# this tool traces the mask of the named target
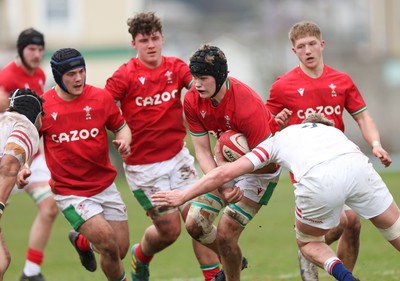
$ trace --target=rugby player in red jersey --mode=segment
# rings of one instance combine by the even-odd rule
[[[185,145],[184,140],[186,133],[183,116],[183,108],[181,99],[183,88],[189,88],[192,80],[187,64],[175,57],[167,57],[162,55],[162,48],[164,41],[161,21],[153,12],[138,14],[128,20],[129,32],[132,37],[132,46],[137,52],[137,57],[131,59],[120,67],[107,81],[106,88],[120,104],[124,116],[132,132],[131,155],[123,160],[126,178],[129,186],[135,197],[152,221],[152,225],[146,229],[141,242],[132,246],[132,263],[131,272],[133,281],[147,281],[149,277],[149,264],[154,255],[166,248],[177,240],[181,232],[181,217],[185,220],[190,203],[178,208],[159,208],[151,203],[151,195],[160,190],[181,189],[186,189],[197,180],[197,174],[194,163],[194,159]],[[206,281],[210,281],[219,270],[219,261],[216,254],[196,241],[193,241],[193,248]]]
[[[351,115],[358,125],[365,140],[372,148],[372,153],[381,160],[382,164],[386,167],[391,164],[390,156],[383,148],[380,141],[380,136],[376,125],[368,110],[365,102],[361,94],[349,75],[334,69],[325,64],[323,60],[323,52],[325,45],[320,28],[314,22],[302,21],[294,25],[289,32],[289,38],[292,44],[292,50],[299,60],[300,64],[276,80],[270,90],[270,96],[266,103],[267,107],[275,116],[285,108],[291,111],[291,115],[286,125],[299,124],[309,115],[315,113],[322,113],[329,119],[334,120],[334,126],[344,132],[345,128],[343,120],[343,114],[345,110]],[[340,225],[327,233],[325,239],[329,245],[338,239],[337,254],[348,269],[353,270],[358,256],[359,248],[359,240],[361,225],[358,216],[349,208],[345,207]],[[299,262],[303,281],[318,281],[318,269],[305,259],[299,250]]]
[[[105,90],[86,84],[86,67],[84,58],[78,50],[70,48],[63,48],[54,53],[50,62],[56,86],[43,95],[45,100],[44,109],[47,113],[45,117],[40,132],[43,136],[46,161],[51,173],[50,185],[55,196],[55,200],[60,210],[74,229],[69,233],[69,238],[79,255],[82,263],[90,272],[96,270],[96,262],[92,249],[100,254],[101,267],[108,280],[123,281],[126,277],[122,261],[129,248],[129,233],[127,218],[126,207],[114,182],[117,173],[116,168],[112,166],[109,156],[107,129],[115,134],[114,146],[123,157],[128,156],[130,152],[131,132],[120,112],[111,95]]]
[[[245,135],[250,149],[254,148],[257,144],[270,137],[280,128],[258,94],[247,85],[235,78],[228,76],[228,68],[226,56],[218,47],[206,44],[202,46],[191,56],[189,66],[194,79],[193,85],[184,97],[184,110],[197,159],[204,174],[206,174],[217,167],[217,162],[214,158],[213,150],[211,146],[211,137],[219,138],[222,133],[228,130],[239,132]],[[217,191],[200,196],[193,200],[186,223],[187,228],[192,237],[213,249],[220,255],[224,269],[216,276],[215,280],[240,280],[240,272],[245,264],[238,242],[241,233],[263,205],[267,205],[278,182],[280,171],[275,164],[270,164],[263,174],[247,174],[234,180],[233,185],[241,188],[243,195],[242,199],[236,203],[228,204],[223,195]],[[225,207],[217,228],[213,223],[220,211]]]

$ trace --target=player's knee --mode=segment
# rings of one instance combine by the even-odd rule
[[[159,235],[164,241],[169,242],[174,242],[179,236],[181,232],[181,224],[180,217],[178,212],[178,208],[175,207],[157,206],[147,211],[147,215],[151,218],[156,229]]]
[[[110,229],[102,228],[103,229],[98,229],[97,233],[101,239],[95,240],[97,241],[92,243],[96,251],[101,255],[107,257],[111,259],[116,260],[120,258],[119,253],[119,246],[117,242],[116,236],[114,234]]]
[[[187,231],[192,238],[198,241],[203,232],[202,227],[197,223],[196,218],[188,215],[185,222],[185,226]]]
[[[117,260],[120,259],[119,250],[117,243],[116,243],[115,239],[107,239],[107,241],[104,241],[103,246],[100,251],[101,255],[106,256],[113,260]]]
[[[203,244],[211,244],[216,238],[216,228],[213,223],[218,214],[202,208],[197,206],[191,206],[185,224],[187,230],[191,237],[196,240]]]
[[[37,197],[31,196],[33,197],[36,203],[39,210],[39,214],[42,218],[51,222],[55,220],[59,212],[59,210],[54,199],[52,194],[43,193],[43,194],[42,198],[38,199],[40,198],[35,199]],[[44,190],[47,188],[43,188]],[[38,195],[38,193],[35,194]]]
[[[391,226],[388,228],[384,229],[378,228],[378,229],[387,241],[392,241],[400,237],[400,216],[395,223]]]
[[[124,240],[126,241],[119,241],[119,251],[120,259],[123,260],[128,252],[128,251],[130,247],[129,240]]]
[[[52,222],[55,220],[59,212],[59,210],[57,206],[52,198],[47,199],[51,202],[42,208],[40,208],[40,214],[48,220]]]
[[[207,194],[198,197],[194,203],[193,201],[189,210],[187,218],[185,222],[186,228],[189,234],[196,240],[203,244],[211,244],[216,238],[217,233],[216,228],[213,224],[219,212],[223,206],[223,202],[217,197],[211,194]]]

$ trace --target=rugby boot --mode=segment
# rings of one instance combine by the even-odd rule
[[[71,243],[74,247],[79,255],[81,263],[88,271],[93,272],[97,269],[97,264],[93,250],[86,251],[82,251],[77,247],[76,242],[78,238],[79,234],[80,233],[74,230],[69,231],[69,239]]]
[[[132,281],[149,281],[149,275],[150,277],[149,270],[149,263],[144,263],[139,260],[138,259],[136,255],[136,248],[140,245],[138,244],[134,244],[131,250],[131,273]]]

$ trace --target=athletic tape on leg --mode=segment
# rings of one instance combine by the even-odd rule
[[[400,216],[395,223],[390,227],[386,229],[382,229],[378,228],[378,229],[382,234],[385,238],[386,240],[391,241],[399,237],[400,237]]]
[[[216,228],[213,224],[223,206],[222,200],[216,196],[211,194],[207,194],[197,197],[191,204],[188,214],[196,224],[201,230],[202,234],[197,239],[200,243],[205,244],[210,244],[214,242],[216,238],[217,232]]]
[[[32,198],[34,200],[35,204],[38,204],[43,200],[51,196],[53,196],[53,194],[51,191],[50,186],[46,185],[46,186],[35,187],[33,190],[29,192],[29,194]]]
[[[234,204],[230,204],[225,208],[224,213],[225,214],[229,216],[237,222],[243,227],[245,227],[252,219],[257,213],[258,211],[256,208],[249,206],[240,201]]]
[[[298,230],[297,227],[295,227],[296,237],[299,240],[305,242],[325,242],[325,240],[324,235],[320,236],[316,236],[305,234]]]
[[[151,215],[151,217],[153,220],[161,216],[175,212],[179,211],[177,207],[158,206],[156,206],[153,211]]]

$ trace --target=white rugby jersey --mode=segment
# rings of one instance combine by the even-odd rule
[[[348,139],[339,129],[318,123],[306,123],[304,124],[292,125],[279,132],[277,132],[275,136],[264,141],[249,153],[245,155],[254,165],[256,170],[271,162],[277,163],[282,166],[288,169],[293,175],[294,180],[298,181],[314,166],[343,154],[352,153],[361,153],[359,147]]]
[[[0,114],[0,129],[1,133],[0,138],[0,158],[4,155],[11,155],[17,158],[21,166],[21,167],[38,151],[39,145],[39,135],[36,128],[28,118],[21,114],[14,112],[4,112]]]

